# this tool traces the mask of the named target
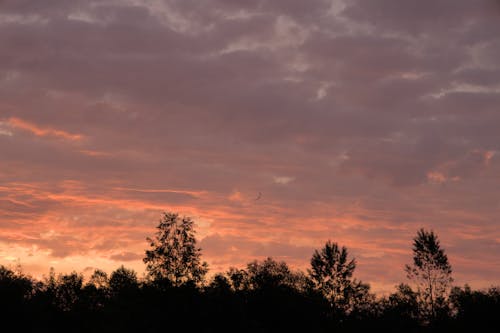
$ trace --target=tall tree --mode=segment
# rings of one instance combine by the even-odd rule
[[[404,266],[408,278],[416,284],[418,301],[421,314],[425,320],[430,321],[436,319],[439,310],[445,310],[446,295],[453,280],[451,276],[452,270],[447,256],[441,246],[436,234],[432,231],[428,231],[420,229],[413,241],[413,264]]]
[[[196,242],[193,219],[186,217],[180,218],[177,213],[165,212],[160,221],[154,238],[146,238],[150,244],[151,249],[146,251],[146,255],[143,261],[147,264],[146,268],[150,277],[156,280],[166,280],[174,286],[179,286],[188,283],[193,283],[195,284],[203,282],[205,276],[208,270],[207,262],[201,262],[201,249],[196,246]]]
[[[316,250],[311,259],[311,268],[309,271],[309,275],[316,289],[320,291],[329,301],[331,306],[338,310],[345,311],[347,309],[353,289],[353,281],[351,280],[356,264],[355,259],[348,259],[348,252],[345,246],[340,248],[337,243],[328,241],[320,251]]]

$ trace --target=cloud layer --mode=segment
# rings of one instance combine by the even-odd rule
[[[215,270],[269,255],[284,259],[298,267],[306,267],[312,251],[330,239],[348,247],[359,260],[358,277],[385,291],[404,279],[403,265],[410,260],[412,238],[421,226],[436,230],[449,254],[457,282],[481,287],[500,283],[500,232],[498,219],[500,208],[500,109],[500,38],[500,2],[492,0],[440,0],[429,3],[388,0],[366,1],[313,0],[207,1],[176,0],[160,1],[37,1],[5,0],[0,6],[0,261],[7,264],[19,259],[33,273],[47,272],[49,266],[68,270],[96,266],[110,269],[122,263],[142,269],[140,258],[162,210],[177,210],[198,220],[198,235],[207,260]]]

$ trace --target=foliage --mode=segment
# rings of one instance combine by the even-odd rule
[[[76,306],[80,296],[83,284],[83,276],[75,271],[71,273],[58,276],[57,281],[55,288],[55,296],[56,306],[63,311],[70,311]]]
[[[328,241],[322,250],[314,251],[308,276],[299,271],[293,271],[286,262],[268,258],[248,263],[244,269],[231,268],[225,273],[217,273],[205,288],[194,288],[188,283],[164,285],[153,279],[138,279],[136,271],[120,266],[108,276],[104,271],[96,270],[84,284],[83,275],[77,272],[56,275],[52,268],[49,276],[40,281],[0,265],[0,313],[6,320],[16,323],[16,331],[27,332],[156,332],[170,329],[174,323],[182,323],[184,332],[292,332],[296,331],[331,332],[469,332],[477,329],[479,322],[483,327],[480,332],[496,332],[500,324],[500,289],[472,290],[469,286],[453,288],[450,294],[442,295],[444,302],[450,302],[452,311],[444,311],[429,324],[421,321],[421,294],[406,284],[398,285],[394,294],[378,299],[370,292],[370,286],[352,277],[357,262],[349,257],[346,249]],[[415,256],[414,267],[434,267],[427,264],[433,258],[445,267],[447,262],[434,234],[420,230],[414,244]]]
[[[166,281],[170,283],[174,286],[178,286],[191,283],[198,284],[203,282],[208,269],[206,262],[201,262],[201,249],[196,246],[196,242],[193,219],[186,217],[180,218],[177,213],[165,212],[157,227],[157,231],[154,238],[146,238],[150,244],[151,249],[146,251],[146,255],[143,261],[147,264],[146,268],[150,276],[153,280]]]
[[[103,271],[94,272],[87,283],[82,285],[81,274],[75,272],[59,276],[52,271],[49,277],[42,281],[30,280],[23,275],[0,267],[0,291],[19,290],[7,298],[0,298],[1,313],[18,322],[17,331],[58,332],[134,332],[138,331],[153,332],[165,330],[165,321],[174,321],[184,323],[186,332],[282,332],[286,331],[341,332],[381,331],[388,332],[469,332],[477,328],[478,322],[486,324],[481,332],[494,332],[499,325],[500,291],[496,287],[483,291],[473,290],[469,287],[453,289],[449,297],[455,311],[439,327],[421,326],[418,321],[418,295],[408,285],[400,284],[395,293],[378,300],[371,297],[368,286],[353,279],[351,289],[358,291],[349,293],[349,304],[357,304],[347,316],[330,316],[330,303],[304,287],[304,275],[291,270],[285,262],[268,258],[261,261],[253,261],[241,270],[232,269],[230,273],[214,275],[211,283],[204,289],[187,288],[183,286],[162,289],[152,280],[140,281],[135,272],[122,266],[111,273],[109,280]],[[232,281],[233,276],[244,277],[237,290]],[[96,290],[103,291],[97,304],[91,296]],[[24,286],[19,289],[13,287],[17,285]]]
[[[483,327],[483,332],[495,332],[500,326],[500,318],[498,315],[500,312],[500,287],[492,287],[487,290],[473,290],[466,284],[464,288],[454,287],[450,293],[450,301],[452,305],[456,327],[464,330],[473,331],[479,321]]]
[[[253,289],[266,289],[282,287],[292,287],[294,283],[294,279],[293,274],[287,264],[283,261],[278,262],[269,257],[261,262],[255,260],[247,265],[247,275],[249,286]]]
[[[225,292],[227,292],[231,290],[231,286],[230,282],[226,276],[223,274],[219,273],[214,276],[214,277],[209,285],[209,288],[220,291]]]
[[[93,286],[97,289],[105,289],[109,288],[109,279],[107,274],[104,270],[96,269],[91,276],[88,285],[92,285]]]
[[[31,296],[31,292],[33,288],[33,281],[27,276],[26,276],[21,272],[16,272],[0,264],[0,299],[6,300],[17,303],[26,298],[28,298]]]
[[[386,325],[390,325],[392,327],[392,331],[397,332],[414,332],[420,330],[419,323],[418,305],[416,293],[411,288],[409,285],[402,283],[396,286],[396,291],[387,297],[385,297],[378,302],[378,309],[380,312],[378,316]]]
[[[138,284],[137,273],[133,270],[125,268],[123,265],[111,273],[109,281],[109,285],[111,292],[116,293],[124,293],[133,291],[138,288]]]
[[[227,275],[230,282],[232,288],[236,291],[241,291],[249,289],[249,283],[248,272],[243,269],[239,269],[232,267],[231,267],[226,274]]]
[[[447,257],[440,245],[440,243],[433,231],[427,231],[420,228],[413,242],[413,264],[404,266],[408,278],[416,284],[417,290],[417,296],[421,317],[426,321],[430,322],[435,320],[447,310],[446,298],[450,285],[453,280],[451,276],[452,270]]]
[[[387,308],[389,309],[399,316],[406,320],[414,320],[418,319],[418,307],[417,294],[413,291],[409,285],[401,283],[397,287],[396,293],[390,295],[388,300],[388,304]]]
[[[109,279],[107,273],[99,269],[96,269],[91,276],[87,284],[85,284],[83,292],[84,298],[83,302],[85,303],[90,311],[97,311],[102,310],[105,306],[107,301],[110,296]]]
[[[315,250],[311,259],[311,268],[309,271],[309,275],[314,285],[314,288],[322,293],[328,300],[331,307],[342,312],[349,311],[349,304],[350,296],[356,289],[351,278],[356,267],[356,263],[355,259],[348,259],[348,250],[344,247],[340,248],[337,243],[328,241],[320,251]]]

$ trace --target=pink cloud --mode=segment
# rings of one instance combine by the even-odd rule
[[[443,1],[406,7],[396,0],[350,1],[339,7],[328,1],[168,1],[152,4],[133,1],[104,1],[90,5],[88,1],[54,1],[47,2],[3,1],[0,22],[0,157],[0,263],[20,258],[31,269],[45,272],[51,265],[69,270],[90,267],[114,268],[121,262],[143,270],[140,257],[163,210],[173,210],[194,217],[205,258],[215,270],[269,255],[285,259],[296,267],[306,268],[312,249],[321,247],[328,238],[347,246],[359,260],[357,276],[384,291],[404,279],[403,265],[409,261],[412,238],[419,227],[435,228],[445,245],[459,283],[470,280],[479,287],[499,282],[495,257],[470,258],[480,252],[495,253],[500,235],[498,231],[500,164],[496,151],[500,151],[498,75],[497,61],[500,57],[498,6],[492,1]]]
[[[27,131],[37,136],[44,137],[52,137],[59,138],[71,141],[77,141],[82,140],[83,136],[79,134],[75,134],[69,133],[65,131],[48,127],[44,128],[15,117],[11,117],[6,122],[9,126],[15,129]]]

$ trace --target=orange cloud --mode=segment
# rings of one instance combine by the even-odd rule
[[[80,150],[80,154],[81,153],[88,156],[97,157],[109,157],[113,155],[110,153],[98,151],[90,150]]]
[[[72,141],[79,141],[84,137],[80,134],[75,134],[67,132],[62,130],[56,129],[49,127],[41,127],[37,125],[15,117],[11,117],[6,122],[10,127],[30,132],[36,136],[43,137],[54,137]]]
[[[186,190],[164,189],[143,189],[133,188],[115,187],[114,190],[123,191],[139,192],[146,193],[167,193],[182,194],[186,194],[195,197],[199,197],[208,193],[205,191],[190,191]]]

